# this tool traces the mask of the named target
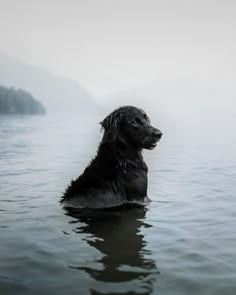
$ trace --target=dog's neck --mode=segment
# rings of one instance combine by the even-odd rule
[[[111,158],[116,160],[116,165],[124,169],[128,169],[129,167],[133,167],[145,169],[147,167],[143,159],[142,153],[142,149],[138,149],[137,147],[134,147],[129,144],[128,143],[121,140],[110,141],[106,140],[103,139],[101,142],[99,147],[98,154],[101,153],[105,153],[107,156],[108,161],[111,155]]]

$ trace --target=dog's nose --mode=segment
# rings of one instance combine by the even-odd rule
[[[156,129],[153,131],[153,136],[154,136],[159,139],[162,137],[162,132],[160,130]]]

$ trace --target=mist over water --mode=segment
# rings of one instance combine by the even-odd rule
[[[21,103],[12,98],[12,93],[26,92],[45,107],[47,116],[0,115],[0,294],[7,295],[139,294],[178,295],[236,295],[236,290],[236,203],[236,132],[236,89],[235,85],[236,69],[236,21],[235,14],[236,2],[231,0],[177,1],[135,0],[115,1],[105,0],[97,1],[59,0],[44,1],[18,0],[0,1],[0,83],[1,93],[0,114],[33,113],[21,94]],[[155,151],[144,151],[144,158],[149,168],[149,197],[152,201],[147,207],[129,210],[85,211],[70,215],[59,206],[59,199],[72,178],[78,177],[96,153],[101,134],[99,122],[113,110],[121,105],[132,105],[143,108],[149,116],[153,125],[162,131],[163,136]]]
[[[85,212],[75,215],[67,214],[58,204],[61,194],[71,179],[77,177],[95,154],[101,135],[98,122],[102,120],[101,115],[86,116],[65,117],[57,116],[0,116],[0,123],[0,205],[0,233],[1,237],[0,250],[0,294],[94,294],[231,294],[235,294],[236,289],[235,280],[236,248],[235,231],[236,213],[235,194],[236,160],[235,147],[232,143],[221,141],[221,144],[194,142],[183,143],[181,136],[175,141],[171,140],[167,128],[157,148],[152,151],[145,151],[144,156],[149,168],[149,193],[152,203],[145,208],[134,209],[125,211]]]

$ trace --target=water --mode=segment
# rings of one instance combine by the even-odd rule
[[[149,168],[149,193],[152,203],[145,208],[70,215],[61,208],[58,202],[61,194],[71,178],[78,176],[96,151],[97,145],[101,136],[97,124],[99,118],[83,118],[77,119],[41,117],[0,117],[0,294],[127,294],[198,294],[217,295],[236,294],[236,184],[236,162],[235,147],[225,142],[217,145],[198,143],[193,144],[170,143],[166,134],[156,150],[145,152],[145,158]]]

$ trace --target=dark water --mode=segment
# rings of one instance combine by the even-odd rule
[[[235,147],[227,143],[218,145],[198,143],[194,144],[170,143],[167,136],[161,142],[157,150],[145,153],[145,158],[149,168],[149,196],[153,201],[147,208],[92,213],[88,212],[75,216],[68,215],[58,204],[59,197],[71,178],[77,176],[95,153],[100,136],[97,125],[98,119],[74,119],[42,117],[0,117],[0,294],[147,294],[200,294],[217,295],[236,294],[236,158]]]

